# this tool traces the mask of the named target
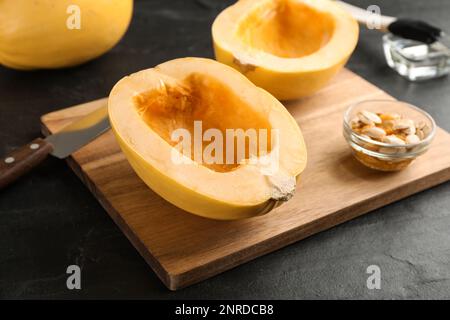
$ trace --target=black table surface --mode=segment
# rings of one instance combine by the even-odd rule
[[[88,190],[63,161],[51,158],[27,176],[0,193],[0,298],[211,298],[215,299],[250,298],[275,299],[324,298],[450,298],[450,183],[446,183],[390,205],[245,264],[198,284],[176,292],[168,291]],[[65,107],[107,96],[112,86],[123,76],[174,58],[186,56],[213,57],[210,29],[214,16],[233,1],[205,0],[137,0],[131,26],[122,41],[111,51],[100,58],[81,66],[64,70],[23,72],[0,67],[0,155],[4,154],[40,135],[39,119],[42,114]],[[362,28],[358,46],[347,67],[397,98],[421,106],[433,116],[442,128],[450,130],[450,81],[448,77],[421,83],[411,83],[397,75],[385,65],[379,32]],[[379,5],[383,14],[421,18],[450,31],[450,0],[383,0],[353,0],[348,2],[367,8],[371,4]],[[66,267],[75,263],[82,268],[81,290],[68,290],[66,286]],[[366,267],[376,264],[381,269],[381,289],[368,290]]]

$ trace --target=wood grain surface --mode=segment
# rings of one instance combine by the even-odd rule
[[[385,173],[374,171],[363,166],[354,159],[342,135],[342,114],[349,104],[366,99],[394,99],[385,93],[348,70],[342,70],[328,86],[312,97],[284,104],[301,126],[308,148],[308,165],[303,175],[295,196],[286,204],[266,215],[246,220],[224,222],[205,219],[187,213],[168,203],[153,192],[137,177],[121,152],[111,132],[107,132],[72,155],[68,160],[71,167],[97,198],[106,210],[169,289],[174,290],[193,284],[243,263],[390,203],[446,181],[450,179],[450,135],[439,128],[431,149],[405,170],[395,173]],[[43,115],[42,120],[44,133],[55,132],[72,121],[105,103],[104,99]]]

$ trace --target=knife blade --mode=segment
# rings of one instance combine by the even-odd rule
[[[47,136],[46,141],[52,144],[53,148],[52,155],[61,159],[68,156],[110,128],[108,114],[106,105],[98,108],[82,118],[68,125],[58,132],[52,135]]]
[[[108,130],[110,126],[108,115],[106,101],[105,104],[93,111],[68,125],[58,132],[48,136],[44,139],[38,138],[26,145],[20,148],[15,150],[5,157],[0,160],[0,189],[8,185],[40,163],[50,155],[54,156],[61,159],[65,158]]]

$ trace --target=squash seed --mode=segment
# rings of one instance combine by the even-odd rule
[[[421,127],[422,132],[423,132],[425,137],[429,135],[431,131],[431,128],[427,125],[425,125],[422,129]]]
[[[423,140],[425,137],[425,133],[421,130],[420,129],[416,131],[416,135],[418,136],[420,140]]]
[[[383,139],[386,135],[386,132],[381,128],[377,127],[373,126],[375,127],[367,127],[363,129],[363,133],[372,138],[379,140]]]
[[[418,143],[422,140],[415,134],[411,134],[406,137],[405,142],[408,144],[413,144]]]
[[[403,131],[407,134],[415,134],[416,130],[416,129],[415,125],[413,121],[409,119],[398,119],[394,121],[393,128],[395,130],[399,130]]]
[[[363,111],[358,112],[357,116],[363,123],[371,125],[376,124],[381,124],[382,122],[381,118],[376,114],[372,112],[365,110],[361,110]]]
[[[423,129],[426,125],[425,121],[421,120],[419,122],[418,120],[415,124],[416,129]]]
[[[398,119],[394,121],[393,128],[395,130],[402,130],[410,128],[410,127],[415,125],[414,124],[412,121],[413,120],[405,119]]]
[[[384,136],[383,142],[390,144],[397,145],[403,145],[406,143],[403,140],[395,135],[389,135],[385,137]]]
[[[413,125],[408,128],[404,130],[403,131],[408,135],[412,135],[416,133],[416,129],[414,125]]]

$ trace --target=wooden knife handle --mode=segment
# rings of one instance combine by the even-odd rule
[[[5,157],[0,159],[0,190],[16,180],[21,176],[29,171],[43,161],[53,150],[53,146],[48,142],[41,138],[37,138],[30,143],[14,151]]]

